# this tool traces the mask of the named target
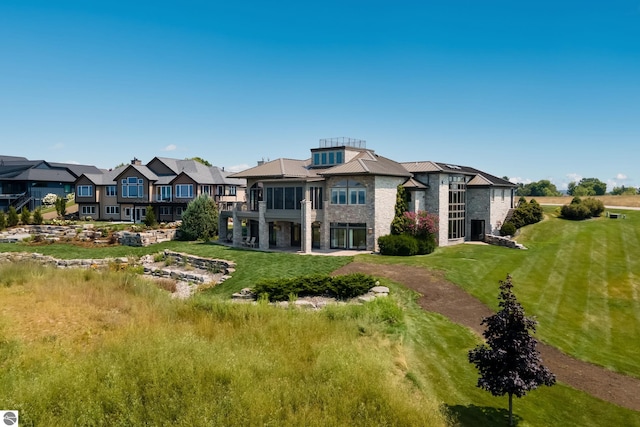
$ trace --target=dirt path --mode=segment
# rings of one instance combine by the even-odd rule
[[[385,265],[361,263],[351,263],[335,271],[334,274],[345,274],[357,272],[388,278],[420,293],[419,304],[424,310],[440,313],[455,322],[471,329],[480,335],[485,330],[481,324],[482,319],[494,313],[486,305],[445,279],[441,273],[420,268],[401,265]],[[538,347],[544,364],[556,375],[557,380],[601,399],[640,412],[640,380],[635,378],[616,373],[595,365],[575,359],[544,343],[539,343]]]

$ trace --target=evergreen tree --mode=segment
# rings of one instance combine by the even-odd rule
[[[10,206],[8,210],[7,219],[7,226],[9,227],[13,227],[19,224],[19,216],[15,208],[16,207]]]
[[[147,206],[146,209],[146,213],[143,221],[146,226],[150,227],[154,227],[157,225],[157,221],[154,210],[152,206]]]
[[[23,225],[27,225],[30,224],[31,220],[31,213],[27,207],[23,207],[20,216],[20,220]]]
[[[66,202],[67,202],[66,198],[62,197],[58,197],[55,202],[56,212],[58,216],[59,217],[63,217],[66,213]]]
[[[474,364],[478,370],[480,375],[477,386],[490,392],[495,396],[509,395],[509,425],[513,425],[512,396],[520,397],[541,385],[552,386],[555,382],[555,375],[543,366],[539,353],[536,348],[537,340],[530,335],[535,331],[537,322],[532,318],[525,316],[524,310],[513,294],[511,276],[507,275],[506,281],[500,281],[499,312],[482,320],[482,324],[488,326],[483,334],[486,340],[485,344],[479,345],[468,353],[469,362]]]
[[[395,215],[392,221],[391,226],[391,234],[396,235],[403,234],[406,230],[407,223],[407,219],[404,214],[404,213],[408,211],[408,199],[406,191],[403,185],[401,183],[397,188],[396,200],[395,207]]]
[[[182,216],[182,223],[180,229],[186,239],[191,240],[201,239],[205,241],[208,241],[218,234],[218,212],[217,207],[213,199],[206,195],[201,195],[189,203]]]
[[[41,225],[44,221],[42,213],[40,208],[36,208],[34,212],[33,213],[33,223],[37,225]]]
[[[0,211],[0,231],[6,228],[7,224],[6,216],[5,215],[3,211]]]

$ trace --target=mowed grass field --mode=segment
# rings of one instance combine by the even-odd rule
[[[521,251],[491,246],[467,245],[439,248],[432,255],[409,258],[397,258],[374,256],[361,256],[362,261],[404,263],[445,270],[447,278],[493,308],[497,308],[498,281],[512,274],[515,293],[529,315],[535,315],[539,321],[538,338],[578,358],[640,378],[640,255],[640,211],[619,211],[626,214],[626,219],[609,219],[605,217],[576,222],[557,218],[557,208],[545,207],[546,218],[543,222],[523,228],[516,239],[529,249]]]

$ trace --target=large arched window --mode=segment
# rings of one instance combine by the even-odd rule
[[[249,193],[249,211],[258,211],[258,202],[263,200],[263,183],[256,183],[251,186]]]
[[[366,189],[363,184],[357,181],[348,179],[349,180],[343,180],[335,183],[331,189],[331,204],[341,204],[364,205],[366,202]]]

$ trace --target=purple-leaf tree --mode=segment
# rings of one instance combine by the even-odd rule
[[[530,334],[536,331],[537,320],[526,316],[523,308],[517,300],[512,291],[513,286],[511,276],[507,275],[506,281],[500,281],[499,305],[500,309],[496,314],[483,319],[482,324],[487,326],[483,335],[486,342],[469,351],[468,356],[469,362],[475,365],[480,375],[477,386],[490,392],[495,396],[509,395],[509,426],[513,425],[512,397],[520,397],[541,385],[552,386],[555,382],[555,375],[544,366],[537,350],[537,340]]]

